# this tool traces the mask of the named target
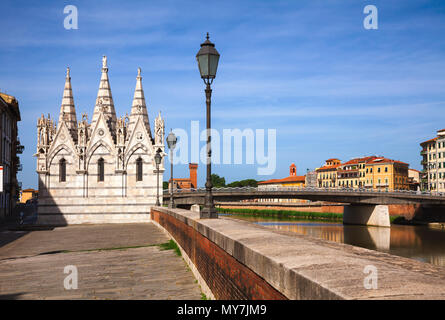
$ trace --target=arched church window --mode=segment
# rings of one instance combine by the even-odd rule
[[[136,180],[138,181],[142,181],[143,179],[143,162],[141,158],[138,158],[136,161]]]
[[[98,180],[99,182],[104,181],[104,159],[102,158],[101,157],[98,161]]]
[[[66,161],[63,157],[59,162],[59,182],[66,182]]]

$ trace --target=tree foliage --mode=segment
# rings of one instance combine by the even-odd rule
[[[247,179],[239,181],[235,181],[230,183],[226,185],[225,177],[221,177],[217,174],[212,174],[211,176],[213,187],[219,188],[224,187],[257,187],[258,185],[258,181],[254,179]]]
[[[211,179],[213,186],[217,188],[224,187],[226,186],[225,178],[220,176],[216,174],[211,174]]]
[[[244,179],[246,180],[236,181],[232,182],[227,185],[227,187],[257,187],[258,183],[259,182],[254,179]]]

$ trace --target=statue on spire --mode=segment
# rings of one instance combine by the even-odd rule
[[[102,64],[103,64],[102,68],[105,69],[107,68],[107,57],[104,55],[102,59]]]
[[[159,114],[158,116],[155,120],[155,144],[158,145],[163,145],[164,135],[164,130],[165,128],[164,121],[161,117],[161,113],[159,110]]]

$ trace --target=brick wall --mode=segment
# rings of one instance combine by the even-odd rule
[[[239,300],[245,299],[252,300],[262,299],[271,300],[282,300],[287,298],[275,289],[253,271],[241,263],[218,246],[193,228],[185,223],[168,214],[152,209],[151,211],[152,219],[169,232],[186,253],[195,266],[206,283],[212,292],[216,299]]]
[[[267,205],[266,204],[262,205],[231,205],[221,204],[218,206],[222,208],[233,209],[247,209],[270,210],[286,210],[290,211],[311,212],[336,213],[344,213],[344,205],[328,205],[306,206],[294,206],[296,207],[288,206],[274,206],[273,204]]]
[[[421,205],[419,204],[399,204],[397,205],[388,205],[389,213],[390,216],[402,216],[406,218],[404,219],[410,220],[421,213]]]
[[[292,211],[313,212],[333,213],[337,213],[344,214],[344,205],[325,205],[303,206],[274,206],[272,202],[269,204],[259,204],[245,205],[223,204],[219,204],[219,207],[223,208],[236,209],[243,209],[286,210]],[[388,205],[389,211],[390,216],[404,216],[407,220],[411,220],[415,217],[422,217],[422,206],[419,204],[395,204],[393,205]]]

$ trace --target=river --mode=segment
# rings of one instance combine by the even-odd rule
[[[311,220],[274,220],[256,217],[247,217],[239,215],[226,215],[233,218],[250,221],[269,228],[290,231],[301,234],[323,239],[357,246],[405,257],[440,266],[445,266],[445,230],[435,229],[425,226],[415,226],[393,225],[389,228],[345,225],[341,223],[319,222],[315,222]]]

